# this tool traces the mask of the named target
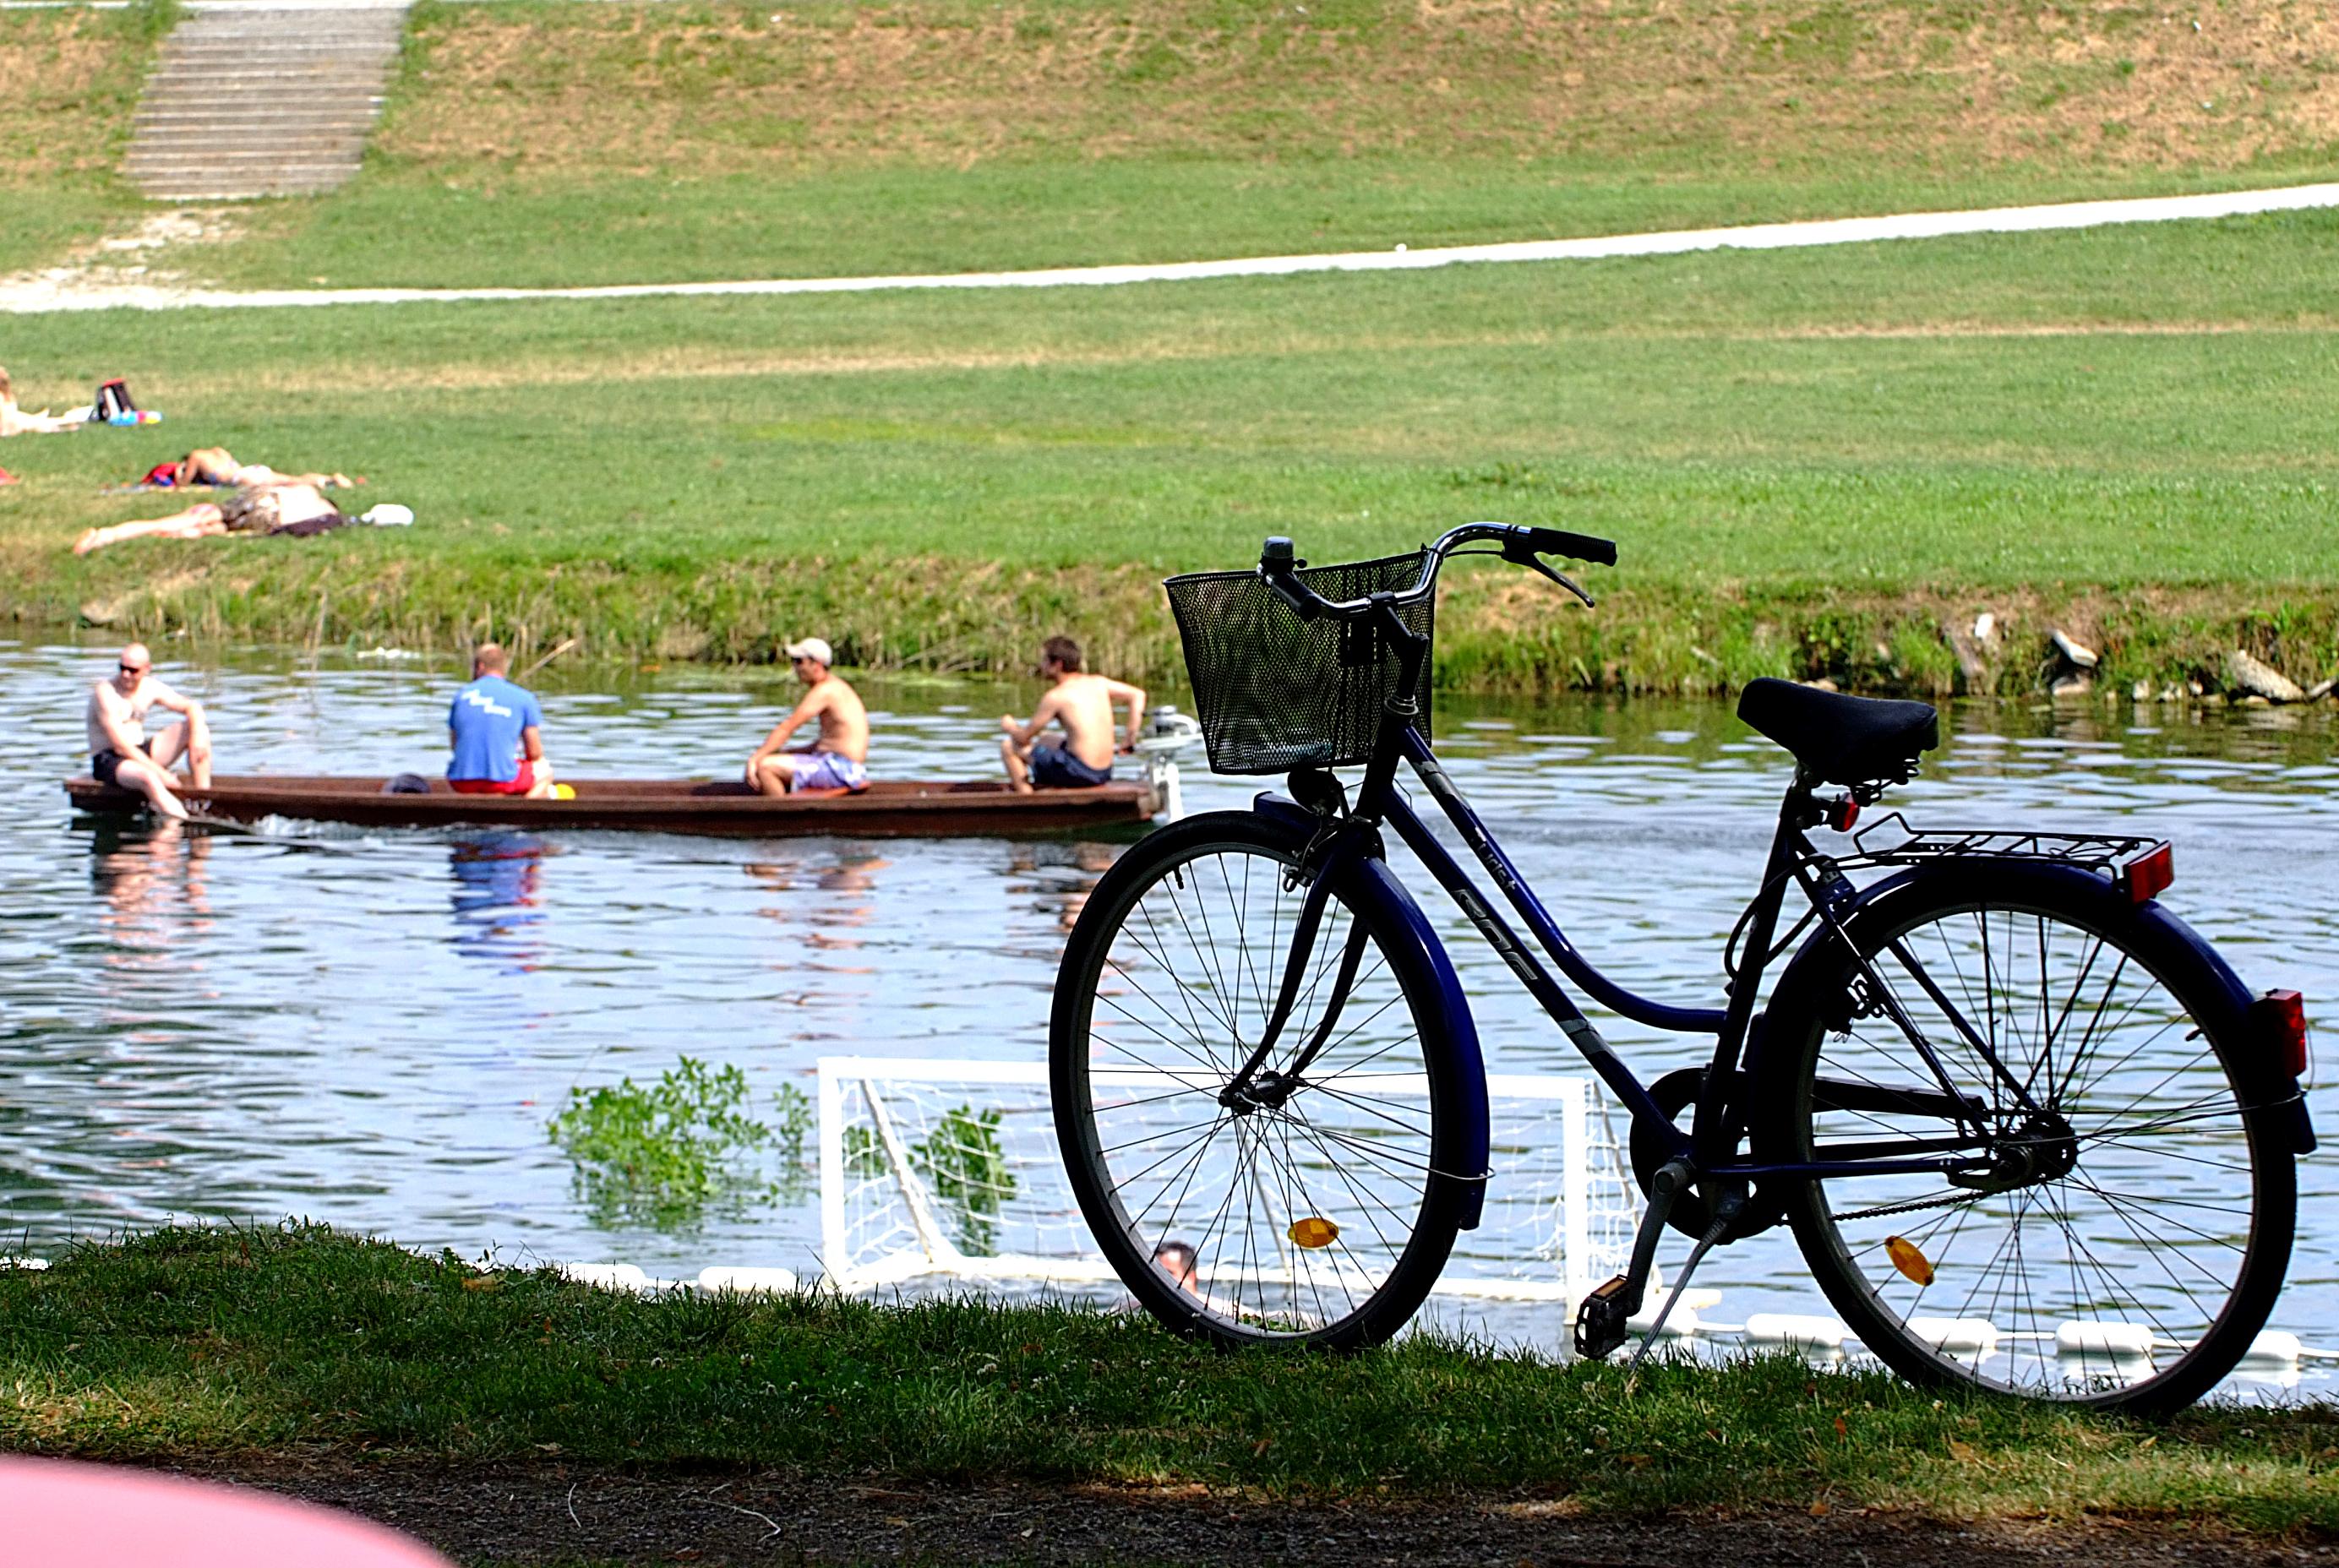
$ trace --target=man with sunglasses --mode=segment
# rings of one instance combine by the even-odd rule
[[[113,676],[94,683],[84,715],[94,776],[101,783],[144,794],[153,812],[169,818],[185,821],[189,814],[173,787],[178,781],[172,768],[183,755],[197,790],[210,787],[212,743],[202,705],[179,694],[153,676],[151,654],[144,645],[134,642],[121,650]],[[181,715],[150,738],[144,735],[145,715],[155,707]]]

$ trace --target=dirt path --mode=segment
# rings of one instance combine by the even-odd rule
[[[2339,182],[2267,190],[1752,225],[1738,227],[1426,249],[985,272],[557,288],[380,288],[235,291],[187,286],[163,271],[135,275],[112,265],[74,266],[0,278],[0,313],[36,313],[111,309],[277,308],[496,301],[582,300],[683,296],[788,295],[909,290],[1094,287],[1235,277],[1425,270],[1465,263],[1524,262],[1674,254],[1723,249],[1782,249],[1968,234],[2044,232],[2131,223],[2197,220],[2339,206]]]
[[[184,1473],[246,1483],[352,1511],[406,1529],[461,1561],[519,1563],[584,1559],[636,1563],[886,1562],[1071,1564],[1090,1563],[1360,1564],[1646,1565],[1650,1568],[2022,1568],[2028,1564],[2176,1565],[2318,1565],[2339,1563],[2339,1544],[2260,1542],[2203,1530],[2098,1520],[2073,1526],[2016,1523],[1972,1525],[1847,1510],[1740,1516],[1693,1515],[1621,1523],[1574,1518],[1564,1503],[1288,1504],[1211,1495],[1202,1488],[1130,1488],[794,1478],[776,1474],[635,1474],[583,1465],[452,1466],[332,1459],[188,1466]]]

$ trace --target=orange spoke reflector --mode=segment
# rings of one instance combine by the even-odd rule
[[[1921,1250],[1913,1243],[1899,1236],[1889,1237],[1885,1245],[1888,1255],[1894,1267],[1901,1275],[1920,1287],[1929,1287],[1933,1283],[1935,1277],[1934,1269]]]
[[[1295,1221],[1289,1228],[1288,1234],[1290,1239],[1302,1248],[1316,1249],[1330,1245],[1339,1235],[1338,1227],[1331,1220],[1319,1217],[1308,1217]]]

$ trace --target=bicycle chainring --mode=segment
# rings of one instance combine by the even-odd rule
[[[1693,1107],[1706,1080],[1706,1068],[1683,1068],[1664,1075],[1649,1086],[1651,1094],[1669,1120],[1678,1125],[1683,1112]],[[1743,1239],[1773,1228],[1785,1220],[1782,1206],[1758,1185],[1737,1220],[1723,1235],[1724,1243]],[[1655,1171],[1664,1164],[1669,1153],[1654,1134],[1636,1120],[1630,1135],[1630,1156],[1634,1178],[1644,1198],[1648,1196]],[[1693,1238],[1702,1238],[1712,1219],[1712,1206],[1702,1189],[1694,1188],[1677,1196],[1667,1220],[1671,1228]]]

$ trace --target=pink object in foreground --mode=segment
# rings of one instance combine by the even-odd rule
[[[0,1521],[6,1522],[0,1553],[13,1568],[449,1568],[447,1560],[396,1531],[327,1508],[283,1499],[261,1491],[163,1475],[127,1468],[56,1460],[0,1456]]]

